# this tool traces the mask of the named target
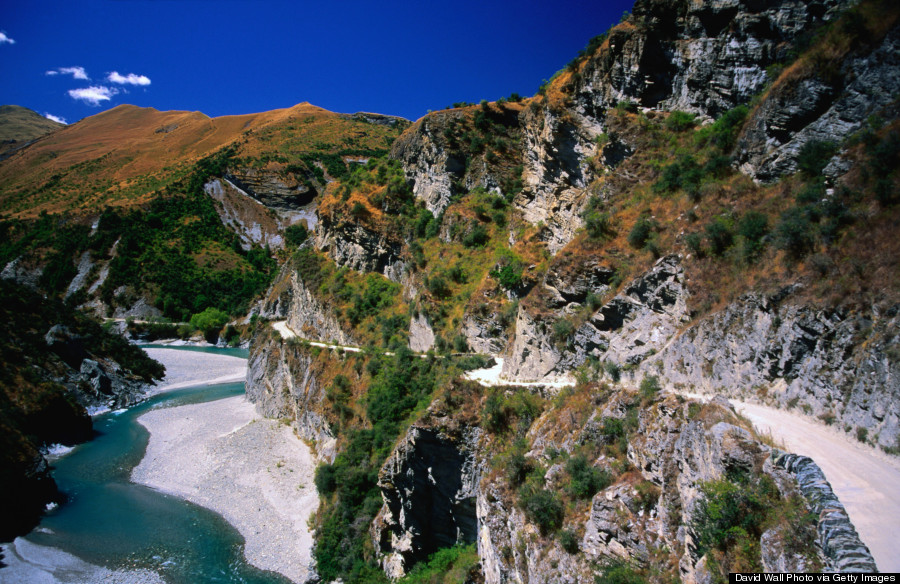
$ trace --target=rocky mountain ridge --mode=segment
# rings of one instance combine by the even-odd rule
[[[764,445],[741,423],[725,400],[704,406],[658,390],[712,392],[796,409],[890,451],[898,442],[895,289],[856,303],[827,306],[810,269],[838,277],[841,224],[808,248],[791,248],[786,224],[794,206],[820,224],[831,198],[846,210],[859,203],[847,191],[873,192],[853,170],[871,163],[845,133],[866,130],[873,145],[893,131],[894,13],[882,3],[780,1],[763,5],[709,0],[701,3],[639,1],[630,17],[599,38],[530,101],[496,102],[432,113],[410,127],[393,145],[390,158],[400,163],[414,207],[401,205],[394,221],[381,217],[397,202],[383,197],[379,181],[362,176],[325,194],[331,220],[318,222],[310,254],[364,275],[380,274],[400,284],[410,346],[447,355],[452,346],[505,357],[502,376],[512,381],[547,382],[575,376],[575,390],[485,388],[448,381],[387,453],[375,455],[380,473],[363,484],[381,491],[381,509],[358,508],[371,526],[361,549],[392,580],[441,551],[475,545],[480,564],[466,573],[485,582],[580,582],[623,570],[654,582],[670,577],[689,582],[717,582],[726,566],[773,571],[866,570],[875,564],[840,511],[830,520],[832,495],[815,491],[826,484],[812,463]],[[374,431],[365,373],[376,357],[342,357],[294,344],[299,370],[274,364],[288,342],[266,335],[252,349],[258,364],[252,383],[261,409],[293,418],[300,434],[324,443],[322,476],[346,476],[345,456],[358,456],[360,433]],[[730,498],[735,488],[760,499],[739,503],[782,508],[787,524],[768,520],[740,527],[760,553],[747,556],[712,532],[708,504]],[[305,286],[302,275],[291,287],[310,296],[304,310],[332,323],[319,329],[306,316],[296,322],[310,339],[335,336],[333,322],[368,339],[374,325],[348,317],[346,300],[325,304],[335,280]],[[838,34],[855,38],[854,25],[873,33],[835,57],[827,105],[805,113],[807,83],[821,74],[807,68]],[[338,514],[352,494],[322,479],[323,499]],[[853,213],[890,224],[890,203],[860,204]],[[337,576],[332,535],[320,543],[325,577]],[[337,294],[364,299],[366,290],[351,287]],[[424,322],[434,342],[420,346]],[[858,97],[869,90],[885,98],[866,101]],[[488,250],[487,270],[473,267]],[[763,217],[761,231],[743,227]],[[804,199],[803,188],[823,198]],[[359,520],[348,530],[361,535]],[[871,127],[873,113],[885,118]]]

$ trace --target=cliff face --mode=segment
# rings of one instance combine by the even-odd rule
[[[873,318],[837,310],[825,311],[806,306],[797,297],[798,288],[789,287],[772,296],[749,294],[707,318],[692,323],[687,307],[689,297],[678,257],[660,259],[652,270],[628,284],[622,292],[595,310],[562,338],[555,333],[554,324],[567,316],[565,306],[548,314],[532,315],[527,308],[520,308],[509,357],[504,363],[503,375],[512,380],[531,381],[558,377],[588,362],[609,363],[626,371],[637,370],[639,375],[657,375],[675,387],[696,388],[744,399],[758,400],[782,407],[793,407],[849,430],[863,427],[872,441],[893,448],[900,436],[894,405],[900,400],[896,360],[889,351],[900,330],[896,307]],[[602,295],[608,288],[599,282],[590,290]]]
[[[650,0],[635,3],[631,21],[611,31],[608,40],[609,51],[587,64],[583,73],[586,82],[576,96],[576,109],[592,117],[622,100],[631,100],[645,107],[688,111],[715,117],[758,94],[770,80],[766,68],[789,59],[789,52],[799,36],[831,19],[851,2],[836,0],[806,2],[787,0],[763,3],[753,3],[730,0],[711,0],[700,2]]]
[[[562,334],[556,323],[566,319],[568,303],[559,311],[537,317],[530,314],[527,308],[520,308],[509,358],[504,362],[503,375],[509,379],[532,381],[569,372],[591,358],[600,362],[609,361],[624,366],[637,364],[661,349],[688,319],[686,291],[683,284],[684,275],[675,256],[660,259],[651,270],[628,285],[623,292],[595,310],[576,328],[575,323]],[[577,280],[564,287],[551,271],[547,279],[564,290],[580,287]],[[600,276],[589,292],[600,295],[608,289]],[[547,284],[551,294],[558,298],[564,298],[559,289]],[[572,309],[582,307],[577,302]]]
[[[857,9],[840,0],[752,2],[646,0],[530,100],[465,106],[427,115],[394,142],[390,161],[375,162],[351,180],[328,188],[314,242],[338,267],[305,284],[302,266],[288,266],[272,288],[260,315],[285,319],[302,337],[351,344],[353,333],[411,361],[446,364],[440,383],[419,395],[418,379],[374,380],[385,372],[410,372],[369,352],[352,358],[353,371],[336,354],[315,352],[266,332],[254,339],[248,393],[266,415],[287,417],[320,449],[329,510],[322,518],[321,563],[337,577],[349,574],[343,550],[369,553],[390,578],[398,578],[442,549],[475,543],[484,582],[592,582],[599,573],[621,570],[706,584],[734,566],[772,571],[871,570],[875,565],[814,462],[762,444],[722,397],[704,406],[673,395],[698,390],[795,409],[886,449],[897,448],[899,433],[897,268],[891,263],[895,197],[874,195],[867,147],[884,162],[880,189],[896,186],[896,76],[899,69],[895,9],[877,0],[864,0]],[[471,351],[505,357],[500,378],[515,382],[577,381],[573,388],[482,387],[460,380],[461,370],[479,360],[451,356],[467,345]],[[750,523],[717,525],[710,505],[741,505]],[[408,333],[410,348],[438,353],[442,359],[419,360],[399,350]],[[830,152],[818,167],[805,159],[812,144]],[[823,290],[829,277],[841,288],[842,301]],[[846,134],[863,129],[867,135],[846,142]],[[338,319],[328,297],[341,297]],[[353,487],[328,483],[339,476]]]
[[[896,343],[900,329],[896,307],[873,319],[839,310],[815,310],[792,301],[796,291],[789,288],[774,296],[749,295],[718,313],[688,328],[643,368],[647,371],[658,371],[671,383],[768,403],[784,408],[794,408],[849,430],[863,429],[874,443],[887,447],[895,446],[900,435],[900,421],[896,407],[900,400],[897,360],[890,355],[890,347]]]
[[[499,437],[446,417],[446,410],[438,403],[424,420],[409,430],[381,471],[379,481],[385,503],[373,530],[374,543],[385,570],[392,579],[404,575],[412,561],[435,547],[477,541],[483,576],[486,583],[521,582],[594,582],[594,563],[618,559],[636,566],[669,566],[683,582],[707,582],[711,576],[709,565],[717,555],[703,550],[698,527],[702,524],[711,483],[722,484],[743,473],[750,473],[776,490],[772,505],[807,499],[814,512],[822,518],[818,537],[814,525],[774,524],[758,536],[766,549],[762,560],[767,570],[808,571],[824,568],[874,569],[874,563],[818,470],[809,459],[784,454],[759,443],[741,426],[725,400],[703,406],[671,397],[640,406],[635,433],[628,433],[627,458],[632,470],[620,473],[610,449],[594,463],[615,477],[587,502],[573,502],[579,511],[563,519],[562,528],[574,538],[564,543],[546,533],[534,517],[541,514],[522,505],[523,491],[510,490],[510,473],[501,471],[504,457],[497,451]],[[603,428],[634,413],[635,397],[622,392],[608,398],[579,424],[560,426],[560,420],[574,417],[572,406],[549,410],[535,420],[527,434],[527,464],[546,468],[538,488],[564,492],[571,467],[564,461],[586,445],[611,444]]]
[[[853,19],[844,19],[836,26],[843,34],[854,36],[851,48],[843,59],[821,56],[794,65],[795,70],[772,87],[748,121],[737,145],[737,160],[742,171],[761,181],[772,181],[797,170],[797,161],[805,145],[816,141],[839,145],[849,136],[865,127],[870,116],[880,116],[885,108],[891,106],[900,88],[900,29],[895,24],[897,15],[895,10],[873,16],[868,29],[864,23],[865,17],[854,13]],[[839,176],[848,170],[848,163],[837,155],[825,172],[832,176]]]
[[[406,263],[402,258],[403,243],[394,238],[357,222],[350,221],[345,218],[320,216],[315,231],[315,246],[329,255],[335,263],[363,273],[370,272],[380,273],[395,281],[401,281],[407,269]]]
[[[258,316],[269,319],[286,320],[289,327],[304,339],[347,345],[355,344],[352,336],[343,329],[327,304],[315,293],[309,289],[291,261],[284,265],[267,292],[259,309]]]
[[[310,444],[316,457],[323,462],[332,462],[336,454],[336,439],[324,414],[325,391],[320,380],[321,372],[309,350],[298,343],[284,341],[279,334],[268,327],[260,327],[252,338],[247,377],[245,384],[247,397],[264,417],[289,419],[298,436]]]

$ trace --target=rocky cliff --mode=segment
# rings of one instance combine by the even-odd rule
[[[323,462],[332,462],[336,454],[336,440],[324,412],[324,390],[321,365],[310,352],[299,343],[284,341],[277,332],[266,326],[260,326],[251,340],[251,352],[248,362],[248,372],[245,384],[247,397],[264,417],[288,419],[298,435],[310,444],[316,457]]]
[[[348,345],[354,342],[351,335],[346,333],[328,305],[320,299],[320,295],[309,289],[298,272],[294,261],[288,261],[282,268],[267,292],[256,314],[262,318],[271,319],[286,320],[289,327],[304,339]]]
[[[746,527],[765,549],[757,569],[770,571],[871,570],[875,564],[845,516],[832,518],[834,497],[814,463],[764,446],[742,427],[725,399],[704,406],[672,397],[647,401],[623,391],[579,405],[548,406],[525,433],[525,456],[516,463],[502,448],[510,448],[506,430],[483,431],[486,421],[449,416],[445,403],[437,402],[424,419],[409,430],[382,469],[379,480],[385,503],[373,528],[375,546],[387,575],[398,578],[437,544],[445,546],[477,540],[484,582],[593,582],[596,561],[610,570],[619,565],[668,571],[683,582],[703,582],[719,577],[720,566],[738,551],[709,545],[707,532],[711,499],[736,496],[735,484],[761,498],[785,515],[776,523]],[[597,491],[581,495],[576,460],[587,449],[601,454],[589,463],[603,478]],[[819,517],[819,536],[814,521],[802,518],[806,506]],[[535,491],[547,495],[537,508],[527,501]],[[524,479],[512,464],[525,465],[533,478]],[[574,513],[560,509],[559,495],[567,499]],[[546,522],[554,522],[562,530],[553,537]],[[620,450],[624,438],[628,451]]]
[[[793,408],[889,451],[900,445],[897,337],[896,196],[900,158],[894,84],[897,73],[896,9],[879,0],[746,2],[641,0],[627,19],[596,39],[532,99],[466,105],[430,114],[409,127],[392,147],[390,160],[371,162],[325,191],[313,246],[283,270],[259,314],[284,319],[303,337],[346,343],[363,339],[380,347],[348,358],[259,332],[253,344],[248,392],[267,415],[288,417],[323,453],[317,484],[328,506],[321,514],[317,561],[327,578],[353,578],[365,565],[395,579],[437,558],[451,564],[475,544],[480,565],[458,568],[487,582],[592,582],[598,576],[710,583],[737,569],[760,571],[873,570],[872,560],[814,462],[779,451],[760,440],[721,397],[705,406],[674,395],[697,390]],[[559,390],[550,384],[486,388],[459,378],[480,359],[450,355],[465,348],[504,357],[500,382],[572,381],[573,387]],[[421,360],[403,346],[437,354]]]

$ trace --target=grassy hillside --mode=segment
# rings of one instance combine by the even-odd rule
[[[0,106],[0,160],[9,153],[40,137],[62,128],[64,124],[48,119],[33,111],[23,107],[12,105]]]
[[[119,106],[76,123],[6,160],[0,166],[0,213],[19,218],[34,218],[42,212],[84,215],[95,214],[106,206],[127,207],[140,206],[155,198],[160,190],[188,176],[194,164],[224,147],[232,144],[234,153],[251,167],[262,167],[271,162],[293,167],[295,172],[317,174],[311,167],[314,160],[330,160],[335,169],[344,163],[339,156],[385,151],[406,122],[398,119],[395,125],[370,123],[366,116],[344,116],[304,103],[290,108],[255,114],[210,118],[199,112],[161,111],[127,105]]]
[[[22,268],[41,271],[39,286],[55,295],[65,293],[87,251],[93,265],[87,284],[98,281],[96,291],[106,306],[127,308],[143,296],[172,320],[184,321],[210,307],[235,315],[245,313],[251,300],[266,287],[275,267],[271,251],[256,246],[245,250],[237,236],[221,222],[216,205],[203,191],[204,183],[233,169],[246,173],[260,172],[290,185],[306,184],[319,191],[332,179],[348,175],[353,161],[386,154],[391,143],[406,125],[404,120],[369,114],[339,115],[305,103],[290,108],[257,114],[211,118],[196,112],[165,112],[123,105],[74,124],[0,163],[0,228],[6,237],[0,249],[0,264],[19,259]],[[108,264],[108,277],[100,283],[103,266]],[[84,293],[75,300],[91,300]]]

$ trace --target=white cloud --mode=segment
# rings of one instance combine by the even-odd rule
[[[3,43],[11,44],[15,44],[15,40],[7,36],[5,32],[0,32],[0,44],[5,44]]]
[[[139,75],[131,73],[124,76],[115,71],[108,74],[107,80],[110,82],[120,84],[126,84],[142,86],[146,86],[151,84],[151,80],[147,77],[143,75]]]
[[[117,89],[104,86],[91,86],[86,88],[76,89],[68,91],[69,96],[74,99],[83,101],[88,104],[94,106],[99,106],[101,102],[110,100],[115,95],[119,93]]]
[[[45,75],[57,75],[59,74],[72,75],[75,80],[88,80],[90,79],[83,67],[77,66],[71,67],[63,67],[53,70],[46,71]]]
[[[63,118],[46,112],[42,115],[46,118],[58,123],[65,124],[67,124],[66,120]]]

